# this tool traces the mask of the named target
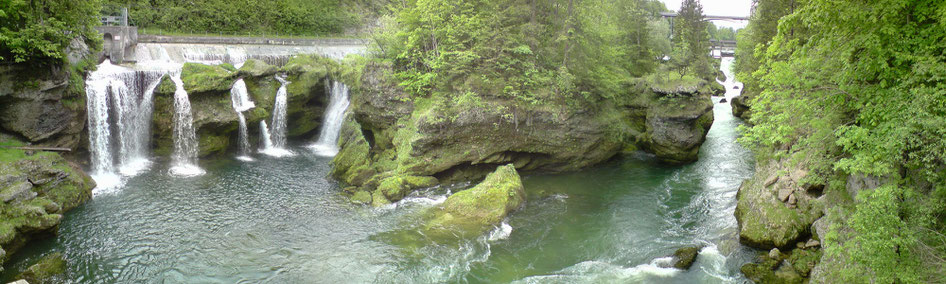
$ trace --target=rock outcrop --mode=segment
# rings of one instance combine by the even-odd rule
[[[342,128],[339,141],[340,151],[333,161],[332,176],[352,187],[349,191],[364,198],[362,191],[371,193],[374,205],[398,200],[403,194],[386,194],[378,190],[380,185],[393,177],[434,178],[439,184],[481,179],[499,165],[513,164],[520,171],[562,172],[576,170],[602,162],[623,151],[648,150],[667,162],[682,163],[696,160],[699,146],[704,140],[712,120],[712,102],[708,95],[697,92],[698,88],[684,88],[685,95],[658,93],[648,86],[628,91],[634,95],[599,104],[580,100],[565,99],[529,104],[508,97],[469,93],[428,97],[411,97],[392,79],[390,66],[379,63],[368,63],[358,81],[352,82],[351,107]],[[399,193],[426,186],[426,183],[398,183]]]
[[[499,223],[511,212],[521,207],[525,202],[525,194],[521,180],[513,164],[498,167],[486,177],[484,181],[472,188],[458,192],[448,197],[441,207],[435,209],[434,217],[427,225],[425,229],[431,234],[447,236],[458,235],[480,235]]]
[[[806,182],[807,171],[802,166],[786,161],[775,161],[757,169],[756,174],[740,186],[737,195],[737,205],[735,211],[735,215],[738,222],[740,242],[751,247],[768,250],[774,248],[789,249],[798,242],[806,240],[811,234],[810,228],[813,222],[823,215],[823,208],[820,191],[815,189],[824,185],[813,185]]]
[[[35,284],[54,283],[61,283],[68,282],[63,277],[66,271],[66,262],[62,254],[63,253],[52,253],[41,258],[37,263],[30,266],[15,278],[26,282]]]
[[[53,70],[41,70],[19,66],[0,66],[0,131],[12,135],[37,146],[62,147],[76,149],[85,144],[81,137],[86,124],[86,107],[82,74],[72,74],[73,71],[57,69]]]
[[[694,247],[686,247],[678,249],[674,252],[672,256],[673,260],[671,267],[678,269],[684,270],[688,270],[695,262],[697,258],[702,247],[696,246]]]
[[[187,63],[183,66],[181,77],[191,102],[194,118],[194,125],[198,140],[200,156],[207,156],[221,154],[235,149],[237,143],[238,118],[232,106],[230,90],[237,79],[244,79],[249,94],[256,107],[244,113],[247,123],[250,141],[259,141],[259,122],[263,120],[271,120],[276,94],[281,85],[275,77],[280,71],[288,77],[287,98],[288,137],[293,138],[305,137],[309,138],[318,130],[327,100],[325,85],[325,79],[338,66],[336,62],[316,56],[302,55],[291,58],[288,64],[281,69],[256,59],[250,59],[238,70],[227,64],[219,65],[206,65],[194,63]],[[155,91],[153,121],[154,150],[156,155],[169,155],[173,147],[173,98],[175,87],[169,78],[165,77]]]
[[[735,117],[741,118],[744,120],[749,120],[751,117],[751,112],[749,107],[748,102],[751,98],[748,94],[744,94],[739,96],[733,97],[730,102],[732,108],[732,112]]]
[[[76,165],[67,161],[57,154],[49,152],[28,153],[23,150],[0,148],[0,265],[13,253],[31,239],[45,235],[54,234],[63,217],[64,213],[74,208],[90,198],[92,189],[95,185],[94,181]]]

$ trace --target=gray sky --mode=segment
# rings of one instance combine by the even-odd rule
[[[703,7],[704,14],[708,15],[725,16],[749,16],[752,0],[700,0]],[[718,21],[714,21],[714,24],[718,26],[725,26],[737,28],[741,28],[745,26],[746,22]],[[678,11],[682,0],[659,0],[666,5],[669,10]]]

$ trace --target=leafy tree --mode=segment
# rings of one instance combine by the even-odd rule
[[[686,75],[689,71],[701,77],[715,77],[708,74],[715,74],[710,62],[709,49],[709,35],[707,32],[707,25],[703,18],[702,6],[698,0],[683,0],[678,16],[675,19],[675,24],[673,33],[674,47],[673,55],[670,62],[681,76]]]
[[[813,0],[809,1],[759,1],[747,31],[739,38],[755,45],[752,55],[740,59],[739,76],[757,84],[761,91],[752,102],[754,126],[747,129],[740,141],[753,148],[762,160],[774,157],[789,157],[813,166],[814,178],[828,181],[834,176],[864,175],[881,178],[882,187],[859,193],[853,205],[839,207],[847,211],[842,230],[833,231],[825,240],[826,253],[831,258],[842,260],[848,264],[831,271],[829,277],[845,283],[942,283],[946,274],[946,206],[946,97],[946,25],[946,2],[891,0],[863,2]],[[767,39],[772,26],[777,26],[777,33]],[[846,195],[843,186],[835,186],[840,195]]]
[[[65,49],[74,38],[85,39],[94,46],[99,36],[93,27],[100,23],[97,17],[101,3],[97,0],[72,1],[68,0],[0,0],[0,59],[5,63],[23,64],[28,63],[38,66],[57,66],[62,64],[66,57],[64,53]]]
[[[655,13],[664,6],[652,0],[515,0],[502,2],[479,0],[455,1],[433,0],[406,1],[398,10],[396,32],[384,31],[376,37],[384,53],[382,57],[393,61],[402,84],[416,96],[449,96],[455,94],[472,94],[513,98],[532,103],[549,100],[613,97],[625,93],[630,79],[650,72],[655,68],[658,56],[651,33],[651,23],[655,21]]]
[[[199,1],[181,0],[108,0],[105,11],[115,13],[122,7],[129,7],[130,21],[141,28],[148,29],[158,29],[169,32],[241,34],[329,35],[344,33],[347,29],[359,26],[363,23],[359,15],[377,15],[389,1],[379,0],[369,1],[365,0],[351,1],[329,0],[248,0],[236,2],[225,0],[203,0]]]

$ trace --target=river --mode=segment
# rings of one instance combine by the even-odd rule
[[[456,186],[419,191],[397,204],[382,208],[349,204],[334,182],[327,178],[330,160],[297,146],[296,156],[279,158],[262,156],[252,162],[224,159],[201,162],[207,174],[193,177],[169,176],[165,163],[158,161],[150,171],[131,178],[119,188],[96,194],[90,201],[67,214],[56,237],[33,243],[12,258],[2,280],[50,251],[63,251],[69,264],[67,278],[76,283],[367,283],[418,283],[443,282],[494,283],[743,283],[738,268],[755,254],[736,241],[735,196],[740,182],[752,175],[754,164],[750,153],[735,142],[740,121],[732,116],[729,103],[715,104],[715,120],[697,162],[686,166],[666,166],[643,152],[626,156],[577,173],[526,176],[522,179],[528,193],[528,204],[487,235],[455,244],[410,243],[398,240],[399,234],[423,221],[417,215],[443,201]],[[694,266],[686,272],[656,266],[679,247],[704,245]],[[727,99],[738,94],[729,75]],[[725,59],[722,68],[728,69],[732,59]]]

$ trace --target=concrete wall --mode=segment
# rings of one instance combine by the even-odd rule
[[[368,40],[364,39],[336,39],[332,38],[320,39],[302,39],[280,38],[244,37],[184,36],[139,35],[138,42],[145,43],[163,43],[186,44],[209,44],[232,45],[244,44],[245,45],[278,45],[301,46],[328,46],[347,45],[352,46],[356,45],[360,46],[367,45]]]
[[[100,26],[95,28],[102,34],[104,42],[103,47],[104,55],[115,63],[120,63],[124,62],[127,54],[131,54],[131,51],[138,42],[138,38],[137,27],[131,26]]]

